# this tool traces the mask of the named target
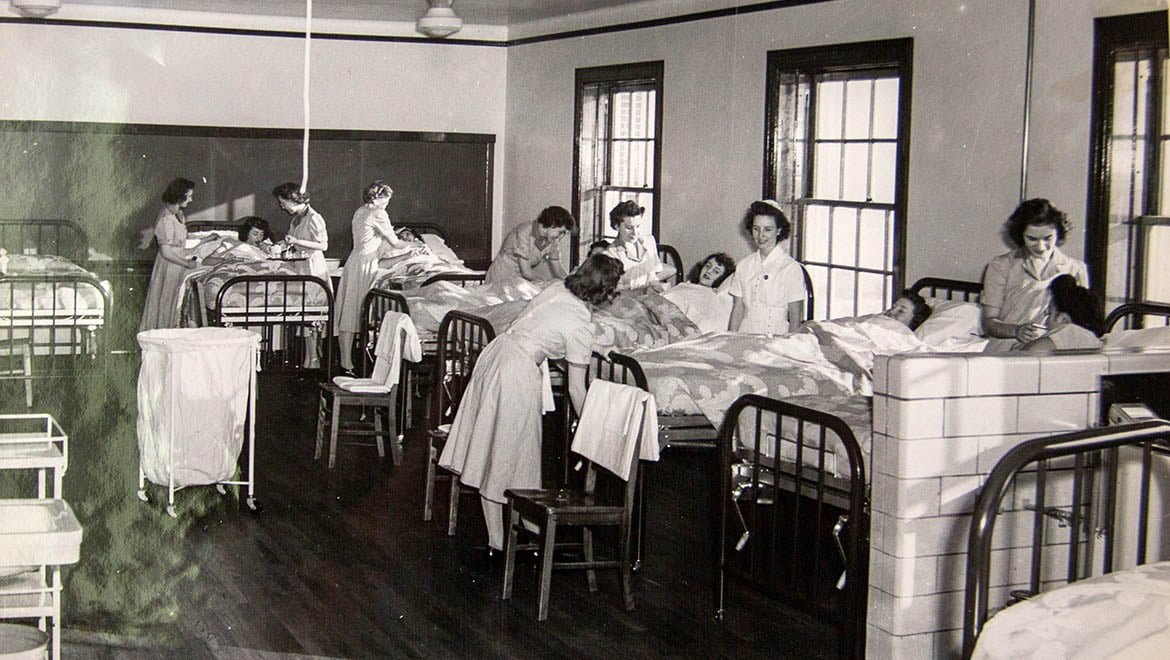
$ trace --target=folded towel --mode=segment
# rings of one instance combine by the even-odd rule
[[[639,446],[638,457],[643,460],[659,461],[658,427],[655,401],[652,395],[638,388],[595,379],[589,388],[572,445],[572,450],[628,481],[634,461],[634,449]]]
[[[337,376],[333,378],[333,383],[345,390],[357,393],[388,393],[392,390],[392,386],[377,381],[371,378],[355,378],[343,376]]]
[[[550,412],[555,411],[556,407],[552,386],[550,369],[548,360],[546,359],[540,363],[541,378],[542,406],[542,412]]]
[[[403,359],[418,363],[422,357],[421,343],[412,320],[408,315],[397,312],[387,312],[383,318],[374,352],[376,358],[371,380],[389,387],[399,382],[400,364]]]

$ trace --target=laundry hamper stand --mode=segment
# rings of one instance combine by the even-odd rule
[[[259,366],[259,335],[244,329],[210,327],[190,329],[165,329],[140,332],[137,339],[142,349],[142,364],[139,372],[137,429],[139,453],[138,498],[147,502],[146,481],[168,488],[167,514],[176,518],[175,492],[189,486],[214,485],[220,494],[225,494],[227,485],[247,486],[246,505],[255,512],[261,508],[255,497],[255,424],[256,376]],[[234,479],[245,440],[247,447],[246,479]]]

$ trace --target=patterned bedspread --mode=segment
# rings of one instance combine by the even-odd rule
[[[304,289],[299,282],[289,284],[286,294],[284,285],[266,287],[255,282],[246,287],[242,285],[233,285],[223,300],[223,306],[230,308],[258,308],[268,306],[300,309],[303,305],[307,307],[325,307],[329,304],[327,294],[321,287],[309,284]],[[233,261],[194,270],[191,275],[198,286],[204,303],[209,308],[214,307],[218,294],[225,283],[233,277],[249,275],[296,275],[301,274],[291,263],[277,260],[260,261]]]
[[[405,289],[417,287],[431,277],[444,274],[474,274],[483,272],[468,268],[461,262],[450,262],[430,252],[422,251],[379,261],[378,273],[374,281],[373,288],[392,289],[400,288]]]
[[[479,286],[465,287],[449,282],[437,282],[402,293],[411,311],[411,318],[420,334],[433,334],[437,332],[442,319],[450,310],[461,310],[489,318],[498,332],[507,327],[527,302],[536,296],[543,288],[541,284],[530,282],[522,278],[517,278]]]
[[[42,282],[20,281],[12,279],[0,280],[0,311],[27,311],[29,316],[46,316],[63,317],[83,315],[87,317],[102,317],[104,302],[102,294],[94,285],[87,283],[76,285],[64,280],[72,276],[87,276],[97,279],[96,275],[64,258],[50,255],[9,255],[6,274],[14,276],[25,275],[46,276],[51,279]],[[101,286],[108,294],[110,290],[109,282],[101,281]]]
[[[1002,610],[989,619],[978,639],[972,658],[1147,658],[1166,657],[1170,644],[1170,562],[1161,562],[1118,571],[1102,576],[1083,580],[1051,590]]]

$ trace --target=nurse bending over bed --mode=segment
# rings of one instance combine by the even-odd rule
[[[731,282],[730,288],[733,304],[728,330],[735,332],[780,335],[800,325],[810,310],[803,309],[806,295],[804,278],[800,264],[789,256],[786,243],[790,235],[791,225],[777,202],[770,200],[754,201],[745,214],[743,221],[757,251],[741,260]]]
[[[530,301],[510,327],[485,348],[476,365],[455,416],[438,465],[459,475],[461,483],[479,489],[491,547],[502,550],[504,534],[503,522],[504,492],[510,488],[539,488],[541,484],[541,422],[544,393],[541,365],[545,360],[565,359],[568,364],[568,391],[575,410],[582,410],[586,390],[585,377],[594,341],[592,310],[613,301],[622,271],[622,263],[606,255],[591,256],[563,281],[552,283]]]

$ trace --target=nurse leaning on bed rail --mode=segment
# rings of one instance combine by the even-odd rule
[[[1046,199],[1036,198],[1021,202],[1004,225],[1004,232],[1016,248],[993,259],[985,269],[981,298],[983,331],[990,339],[986,351],[1003,351],[1037,339],[1045,334],[1045,319],[1049,300],[1048,285],[1057,275],[1072,275],[1079,286],[1088,287],[1087,269],[1083,262],[1066,255],[1057,247],[1063,244],[1071,226],[1066,214],[1055,207]]]

